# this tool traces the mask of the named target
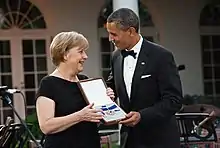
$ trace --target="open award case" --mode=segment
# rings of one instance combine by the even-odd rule
[[[104,116],[103,119],[105,122],[109,122],[122,119],[126,117],[126,113],[108,96],[107,97],[106,88],[106,84],[103,80],[102,78],[92,78],[90,79],[82,80],[77,83],[84,97],[85,101],[89,104],[94,103],[94,105],[93,107],[97,109],[102,109],[103,112],[102,112]]]

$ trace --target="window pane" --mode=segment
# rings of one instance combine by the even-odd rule
[[[215,70],[215,77],[216,79],[220,79],[220,66],[217,67],[217,65],[214,70]]]
[[[36,8],[38,7],[32,7],[32,8],[30,12],[29,14],[28,12],[28,17],[32,20],[33,20],[37,17],[41,15],[41,12]]]
[[[1,8],[3,13],[6,13],[7,11],[7,7],[6,2],[8,1],[3,1],[1,0],[0,3],[0,8]]]
[[[200,25],[205,26],[219,26],[220,24],[220,9],[218,4],[216,3],[211,3],[207,5],[206,5],[203,9],[200,15]]]
[[[12,76],[10,75],[2,75],[1,78],[1,85],[5,86],[9,86],[7,87],[12,88]]]
[[[10,26],[7,25],[6,21],[3,21],[3,23],[0,27],[2,29],[6,29],[4,30],[9,29],[10,29]]]
[[[212,82],[205,82],[204,86],[205,92],[205,94],[211,94],[212,96],[213,92],[213,89]]]
[[[46,57],[37,57],[37,71],[47,71],[47,68]]]
[[[33,24],[29,22],[31,21],[27,20],[27,18],[25,18],[22,24],[21,29],[29,29],[33,28]]]
[[[204,67],[204,79],[212,79],[212,67]]]
[[[35,88],[35,80],[34,82],[35,78],[34,80],[34,74],[25,74],[25,88]]]
[[[46,76],[48,74],[39,74],[37,75],[38,83],[37,85],[39,85],[42,78]]]
[[[28,3],[22,0],[21,2],[21,6],[20,11],[21,13],[26,14],[26,11],[27,13],[30,6],[30,3]]]
[[[33,28],[46,28],[46,24],[44,18],[42,17],[40,18],[39,18],[35,21],[33,23]]]
[[[8,41],[0,41],[0,55],[10,55],[10,42]]]
[[[210,41],[210,36],[202,36],[201,39],[202,48],[203,50],[206,49],[210,49],[211,48]]]
[[[10,28],[11,27],[10,24],[12,24],[12,18],[11,20],[10,15],[5,15],[5,20],[8,20],[6,21],[8,22],[4,21],[4,23],[6,27],[4,28]]]
[[[22,43],[23,51],[23,55],[33,55],[33,41],[31,40],[23,40]]]
[[[111,52],[112,51],[111,48],[111,43],[110,43],[108,38],[101,38],[101,52]]]
[[[215,51],[213,52],[214,60],[214,64],[220,64],[220,51]]]
[[[15,22],[17,18],[17,13],[13,13],[12,16],[14,19]]]
[[[203,64],[211,64],[211,52],[209,51],[204,51],[203,54]]]
[[[220,94],[220,81],[216,82],[215,83],[215,90],[216,88],[215,92],[216,90],[216,94]]]
[[[27,105],[35,105],[35,91],[26,91],[25,94],[27,102]]]
[[[23,63],[24,61],[23,65],[24,63],[24,71],[26,72],[30,71],[34,71],[34,59],[32,58],[24,58]]]
[[[36,49],[36,54],[46,54],[45,45],[45,40],[36,40],[35,45],[36,47],[35,51]]]
[[[212,40],[213,49],[220,49],[220,36],[214,36],[213,35]]]
[[[108,55],[102,55],[102,68],[110,68],[110,54],[106,54]]]
[[[11,0],[7,0],[8,3],[10,7],[10,9],[13,13],[15,11],[16,12],[17,11],[19,3],[19,1]],[[16,14],[18,13],[14,13]]]
[[[0,59],[0,64],[1,68],[0,66],[0,72],[3,73],[11,72],[11,59],[9,58],[4,58]]]
[[[12,109],[8,109],[10,110],[3,110],[4,118],[4,124],[5,122],[8,116],[9,117],[10,117],[14,119],[14,115]]]

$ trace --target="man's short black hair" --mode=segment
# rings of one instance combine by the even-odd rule
[[[110,23],[114,22],[119,25],[120,29],[125,30],[129,29],[130,27],[134,27],[137,33],[139,30],[139,18],[136,14],[135,12],[130,9],[126,8],[121,8],[115,11],[111,14],[110,15],[107,19],[107,22]]]

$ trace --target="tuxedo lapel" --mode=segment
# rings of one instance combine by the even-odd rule
[[[117,58],[115,63],[116,71],[115,69],[116,74],[114,75],[118,76],[116,78],[116,82],[119,84],[117,84],[119,87],[123,96],[121,99],[123,99],[124,102],[127,102],[123,104],[125,104],[129,105],[129,98],[127,93],[125,84],[124,80],[123,71],[123,65],[124,61],[122,55],[120,54]]]
[[[147,67],[148,61],[148,44],[146,40],[143,40],[143,44],[142,44],[141,48],[137,61],[133,77],[132,81],[131,92],[131,98],[130,98],[132,101],[132,97],[133,98],[135,94],[137,89],[138,89],[138,85],[141,79],[141,76],[143,72]]]
[[[119,82],[119,84],[122,84],[122,81],[124,84],[123,73],[123,59],[121,55],[119,55],[116,60],[115,62],[116,72],[117,78],[116,82]]]

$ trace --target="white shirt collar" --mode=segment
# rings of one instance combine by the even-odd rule
[[[132,51],[133,49],[136,54],[137,52],[136,57],[137,59],[142,45],[143,39],[143,38],[140,34],[140,38],[136,45],[132,48],[131,49]]]

